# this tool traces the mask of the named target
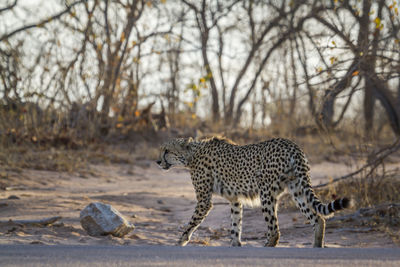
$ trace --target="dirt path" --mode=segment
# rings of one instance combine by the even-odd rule
[[[142,161],[134,166],[124,164],[94,165],[90,167],[98,174],[95,176],[32,170],[23,170],[18,174],[21,178],[6,190],[0,190],[0,221],[12,219],[38,219],[55,216],[62,216],[60,223],[45,227],[24,227],[13,224],[0,223],[0,244],[64,244],[68,245],[85,244],[160,245],[173,245],[179,237],[182,225],[187,223],[192,214],[195,204],[195,197],[188,172],[181,170],[161,171],[150,161]],[[88,203],[101,201],[112,205],[136,225],[136,229],[124,238],[104,237],[90,237],[81,229],[79,221],[79,213]],[[327,224],[326,241],[328,247],[396,247],[389,236],[369,227],[363,227],[332,221]],[[215,197],[213,210],[194,235],[189,246],[229,246],[230,213],[228,204],[223,198]],[[279,215],[281,234],[280,247],[311,247],[313,238],[312,229],[299,212],[293,209],[281,208]],[[260,209],[244,209],[243,240],[245,246],[262,247],[264,240],[264,225]],[[330,176],[337,176],[338,166],[331,166],[320,163],[314,170],[315,182],[318,183]],[[345,172],[342,165],[341,172]]]

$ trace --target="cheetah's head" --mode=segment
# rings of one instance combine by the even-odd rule
[[[156,162],[160,167],[166,170],[174,166],[179,166],[183,167],[187,166],[192,154],[191,145],[194,139],[190,138],[176,138],[165,143],[161,146],[159,158]]]

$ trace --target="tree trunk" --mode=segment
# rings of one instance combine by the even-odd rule
[[[396,100],[392,93],[386,85],[384,81],[382,81],[377,75],[371,76],[370,74],[367,78],[367,82],[373,86],[374,93],[376,97],[380,102],[384,108],[388,116],[390,124],[394,133],[398,136],[400,136],[400,107],[396,105]]]
[[[216,122],[220,120],[219,99],[217,87],[213,75],[212,69],[211,69],[208,57],[207,48],[209,29],[205,30],[207,31],[201,34],[202,52],[203,61],[207,74],[208,77],[210,77],[209,82],[211,88],[212,106],[212,118],[213,122]]]

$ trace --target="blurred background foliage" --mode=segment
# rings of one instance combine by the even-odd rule
[[[392,0],[373,1],[367,0],[303,0],[299,1],[215,0],[85,0],[45,1],[3,0],[0,5],[0,136],[3,146],[25,143],[59,145],[77,147],[100,140],[128,140],[139,134],[148,138],[149,133],[169,132],[196,135],[200,132],[218,132],[233,137],[238,131],[268,135],[292,136],[319,133],[342,133],[366,140],[392,140],[400,135],[400,27],[399,4]]]

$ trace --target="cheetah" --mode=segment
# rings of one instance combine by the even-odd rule
[[[337,199],[327,204],[323,204],[315,194],[311,186],[308,162],[302,150],[292,141],[281,138],[275,138],[260,143],[241,146],[236,144],[228,139],[215,137],[198,141],[191,138],[177,138],[162,144],[160,151],[160,156],[157,163],[160,167],[167,170],[174,166],[181,166],[189,169],[197,200],[195,210],[180,239],[177,244],[184,247],[190,240],[192,234],[206,217],[212,208],[212,194],[220,195],[230,202],[231,212],[231,246],[241,246],[241,238],[243,205],[249,202],[261,205],[263,216],[267,225],[266,246],[274,247],[279,243],[280,234],[277,217],[277,209],[279,197],[287,190],[304,216],[309,220],[314,230],[314,247],[324,247],[325,219],[330,215],[349,206],[349,199],[345,198]]]

